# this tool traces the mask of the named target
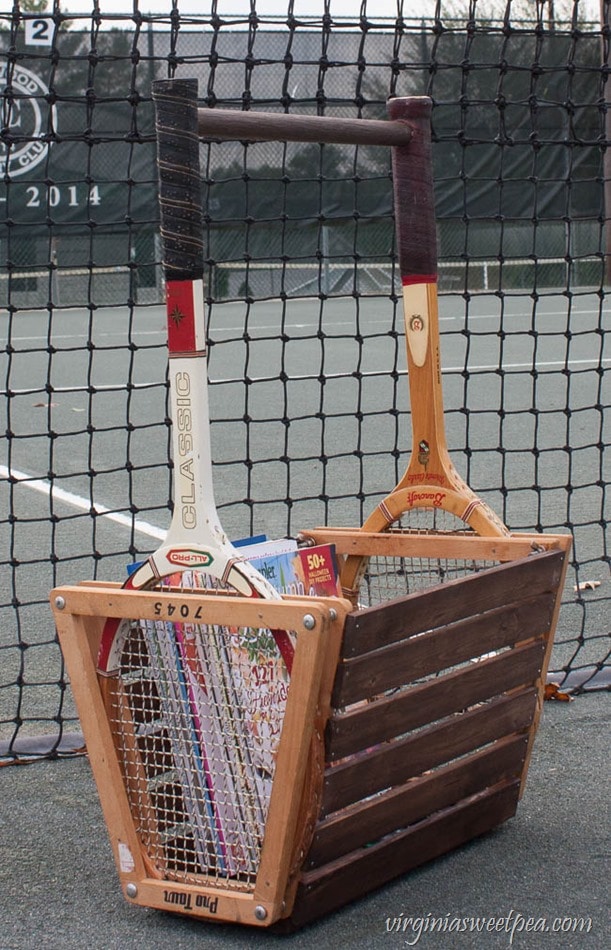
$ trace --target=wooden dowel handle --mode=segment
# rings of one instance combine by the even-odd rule
[[[311,116],[288,114],[200,108],[198,112],[199,135],[203,138],[224,140],[235,139],[243,141],[285,141],[388,146],[407,145],[411,137],[411,131],[408,125],[401,121],[392,121],[342,118],[323,116]]]

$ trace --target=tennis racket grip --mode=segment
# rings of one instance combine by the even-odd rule
[[[391,98],[387,104],[389,118],[406,124],[411,130],[410,144],[392,147],[392,158],[395,219],[400,273],[403,285],[415,283],[437,283],[437,258],[431,138],[430,132],[432,101],[427,97]]]
[[[159,190],[160,226],[163,250],[163,269],[167,281],[196,280],[202,278],[204,265],[202,191],[199,158],[197,79],[172,79],[152,82],[152,93],[155,109]]]

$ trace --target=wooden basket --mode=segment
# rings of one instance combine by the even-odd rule
[[[447,538],[445,555],[491,565],[468,576],[378,606],[357,610],[341,598],[290,598],[279,601],[254,600],[215,593],[190,594],[126,591],[113,584],[92,583],[52,590],[51,602],[124,894],[130,902],[210,920],[283,928],[297,927],[494,828],[514,814],[522,792],[543,701],[545,680],[570,549],[569,537],[536,534],[490,539],[461,536]],[[162,620],[197,609],[200,623],[294,630],[296,649],[265,828],[255,874],[246,880],[170,872],[142,831],[141,810],[151,798],[151,779],[137,740],[145,725],[133,722],[126,708],[122,728],[132,741],[118,743],[116,721],[109,715],[108,680],[97,673],[97,657],[103,623],[109,617]],[[317,542],[333,541],[339,556],[393,550],[405,558],[439,549],[439,538],[318,529],[309,533]]]

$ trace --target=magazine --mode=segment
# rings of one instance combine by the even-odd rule
[[[249,724],[252,735],[254,760],[270,788],[283,721],[291,670],[287,666],[270,630],[262,628],[230,628],[232,667],[238,690],[249,712]],[[295,549],[283,553],[265,552],[263,544],[248,559],[257,570],[283,595],[335,596],[340,594],[337,563],[334,546],[322,545],[305,549]],[[296,635],[289,633],[294,645]]]
[[[157,621],[142,624],[153,677],[157,682],[164,719],[201,870],[229,876],[256,874],[290,681],[285,649],[281,655],[277,633],[268,629],[218,625],[168,624]],[[332,544],[300,549],[289,539],[271,541],[258,537],[239,544],[238,551],[283,595],[331,596],[340,594],[336,554]],[[213,587],[210,576],[195,571],[166,579],[168,586]],[[295,633],[279,631],[295,646]]]

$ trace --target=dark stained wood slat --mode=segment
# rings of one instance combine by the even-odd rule
[[[296,926],[302,925],[359,897],[416,867],[462,845],[475,837],[481,836],[514,815],[517,808],[519,781],[508,781],[430,817],[409,828],[386,838],[369,848],[363,848],[323,867],[302,874],[290,920]]]
[[[335,761],[445,717],[504,692],[526,684],[534,684],[540,672],[545,650],[545,639],[539,638],[513,649],[427,681],[397,693],[386,696],[346,712],[336,712],[327,723],[327,756],[329,761]]]
[[[395,830],[405,827],[503,780],[520,776],[528,744],[527,735],[507,737],[437,770],[409,780],[406,784],[353,805],[324,819],[316,826],[311,847],[304,865],[304,871],[319,866],[378,839]]]
[[[338,667],[332,701],[334,706],[340,707],[371,698],[384,691],[408,684],[419,678],[464,662],[483,653],[501,649],[549,631],[555,603],[555,593],[544,593],[535,598],[529,598],[518,604],[511,603],[499,608],[393,644],[376,651],[343,661]]]
[[[460,578],[409,596],[351,613],[346,619],[344,635],[343,656],[351,657],[380,648],[414,634],[437,628],[523,598],[525,593],[530,596],[549,591],[556,591],[560,580],[565,553],[561,551],[551,551],[485,570],[465,578]]]
[[[401,739],[386,743],[373,750],[361,753],[325,770],[321,818],[385,789],[398,785],[413,777],[511,734],[525,732],[531,725],[537,698],[536,690],[528,688],[507,696],[502,696]]]

